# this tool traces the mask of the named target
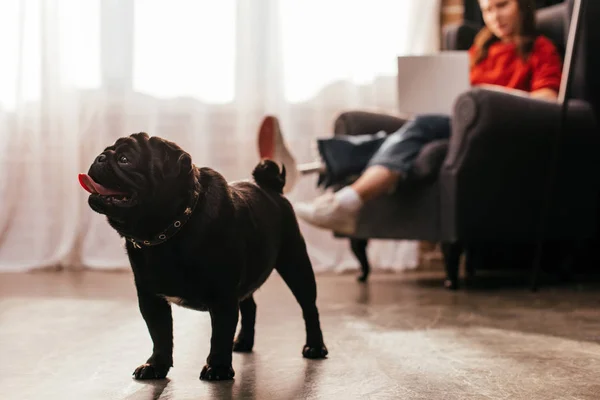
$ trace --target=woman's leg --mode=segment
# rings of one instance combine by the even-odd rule
[[[406,175],[424,145],[433,141],[440,139],[448,138],[450,134],[450,117],[441,115],[425,115],[419,117],[403,126],[400,130],[388,136],[371,159],[362,175],[352,185],[345,187],[334,194],[329,193],[321,196],[311,203],[300,203],[294,206],[298,217],[313,225],[346,234],[351,234],[355,231],[356,215],[364,203],[394,190],[396,186]]]
[[[402,177],[402,173],[397,171],[392,170],[384,166],[375,165],[366,169],[362,175],[352,184],[350,186],[359,196],[362,202],[366,202],[385,194],[391,192],[398,182]]]

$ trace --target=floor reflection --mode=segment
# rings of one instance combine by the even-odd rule
[[[452,292],[428,283],[431,277],[416,273],[403,275],[373,274],[368,284],[357,283],[354,276],[318,276],[318,303],[326,343],[330,352],[327,360],[305,360],[301,355],[305,334],[301,310],[287,287],[276,274],[256,293],[257,315],[255,348],[252,354],[233,354],[234,382],[200,382],[199,375],[210,348],[210,316],[181,308],[174,308],[174,366],[166,380],[139,383],[131,378],[131,371],[150,355],[152,344],[139,311],[130,275],[123,274],[82,273],[78,276],[55,274],[5,275],[0,278],[0,400],[79,399],[92,400],[303,399],[454,399],[505,398],[533,400],[555,398],[599,398],[597,378],[600,373],[600,298],[596,287],[547,287],[535,294],[523,288]]]

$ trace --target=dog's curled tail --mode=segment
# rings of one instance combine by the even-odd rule
[[[280,171],[278,164],[271,160],[265,159],[260,162],[254,169],[252,175],[257,185],[264,189],[272,190],[278,193],[282,194],[286,179],[286,171],[284,165]]]

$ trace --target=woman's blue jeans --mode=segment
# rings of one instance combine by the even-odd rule
[[[318,147],[327,169],[326,186],[339,182],[353,175],[359,174],[365,169],[372,166],[383,166],[391,170],[407,174],[421,150],[427,144],[437,140],[449,138],[451,131],[451,123],[449,115],[425,114],[407,122],[397,131],[386,136],[382,134],[336,137],[318,140]]]
[[[423,147],[427,144],[437,140],[450,138],[451,129],[450,116],[432,114],[419,116],[413,120],[406,123],[397,131],[384,138],[377,150],[370,159],[366,166],[367,167],[378,165],[383,166],[391,170],[406,173],[411,169],[414,162]]]

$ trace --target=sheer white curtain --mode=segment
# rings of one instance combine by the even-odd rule
[[[77,185],[77,173],[85,171],[97,152],[120,136],[141,131],[174,140],[191,153],[197,165],[213,167],[232,180],[246,178],[257,161],[255,132],[263,114],[270,113],[280,116],[284,131],[299,161],[313,161],[312,140],[329,135],[336,114],[347,109],[362,109],[395,113],[395,56],[438,51],[439,0],[98,0],[7,0],[0,2],[0,228],[0,271],[18,271],[47,266],[83,267],[112,269],[128,267],[122,241],[101,216],[89,211],[84,191]],[[332,234],[301,224],[317,271],[357,267],[345,241],[333,239]],[[369,251],[376,267],[398,269],[416,266],[416,243],[375,241]],[[292,201],[316,197],[316,177],[305,177],[289,196]]]

